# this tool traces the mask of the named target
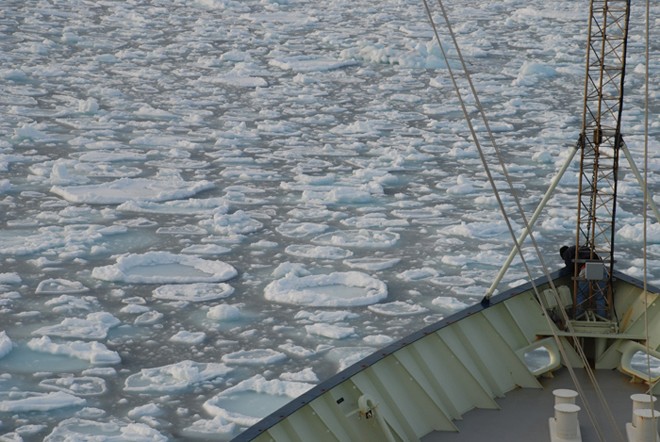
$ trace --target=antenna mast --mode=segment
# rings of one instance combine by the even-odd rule
[[[589,260],[601,259],[605,266],[606,273],[601,284],[589,283],[589,299],[593,300],[594,290],[600,290],[607,301],[608,315],[612,315],[612,273],[614,262],[614,245],[618,166],[620,149],[623,144],[621,132],[621,122],[630,4],[630,0],[591,0],[590,4],[582,126],[578,144],[581,153],[576,236],[576,246],[589,249]],[[578,292],[578,278],[574,282],[574,308],[577,301],[575,297]],[[587,311],[595,309],[592,302],[584,306]],[[576,262],[576,267],[583,264]]]

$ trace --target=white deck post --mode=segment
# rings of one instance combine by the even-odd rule
[[[656,442],[660,439],[658,436],[658,421],[660,418],[660,412],[653,409],[637,409],[634,413],[634,419],[632,425],[627,423],[626,428],[629,442]]]
[[[561,403],[554,406],[555,414],[554,418],[550,418],[550,429],[551,441],[556,442],[563,441],[568,442],[578,442],[582,440],[579,429],[578,414],[581,408],[577,405],[569,403]]]
[[[576,391],[569,389],[557,389],[552,391],[555,398],[555,405],[563,403],[574,404],[576,403],[576,399],[578,395]]]
[[[630,396],[633,404],[632,415],[632,420],[633,426],[635,423],[635,411],[639,409],[653,409],[656,399],[653,395],[643,394],[634,394]]]

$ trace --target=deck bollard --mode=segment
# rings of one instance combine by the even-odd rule
[[[631,442],[658,442],[658,421],[660,418],[660,412],[656,410],[648,408],[642,408],[634,411],[633,428],[633,438],[629,438]]]
[[[555,405],[563,403],[574,404],[576,403],[576,398],[579,394],[575,391],[570,389],[556,389],[552,391],[555,398]]]
[[[635,411],[639,409],[654,409],[654,404],[657,399],[655,396],[646,394],[634,394],[630,396],[633,403],[632,416],[632,423],[635,427]]]
[[[555,408],[556,436],[563,440],[574,440],[578,438],[578,413],[581,408],[577,405],[569,403],[561,403],[555,405],[554,410]]]

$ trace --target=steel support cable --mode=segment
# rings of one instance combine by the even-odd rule
[[[533,282],[529,268],[524,258],[520,245],[517,240],[489,168],[468,113],[447,56],[439,36],[428,2],[424,0],[426,10],[433,28],[434,34],[446,63],[456,93],[472,136],[489,180],[514,242],[533,287],[535,294],[541,305],[543,305],[541,296]],[[447,15],[441,0],[437,0],[444,18],[459,58],[478,110],[481,116],[501,167],[521,215],[529,231],[530,238],[534,244],[537,253],[554,295],[558,298],[557,292],[529,226],[510,179],[484,112],[477,95],[458,45]],[[566,313],[561,311],[576,344],[576,348],[600,400],[610,418],[614,422],[613,416],[598,385],[592,370],[568,320]],[[583,397],[585,397],[578,381],[566,355],[562,342],[556,334],[553,327],[549,324],[561,354],[565,361],[575,385]],[[585,399],[585,408],[601,440],[605,440]],[[550,320],[546,314],[546,321],[550,323]]]
[[[646,7],[645,34],[645,70],[644,101],[645,108],[644,123],[644,175],[643,198],[643,279],[644,301],[645,308],[644,313],[645,340],[646,358],[646,366],[649,379],[649,386],[647,394],[651,395],[655,384],[650,382],[651,378],[651,360],[649,332],[649,319],[648,315],[649,299],[649,294],[647,290],[648,269],[647,262],[647,248],[648,218],[647,213],[649,201],[648,186],[649,128],[649,91],[650,35],[650,0],[646,0]],[[656,419],[655,414],[652,414],[652,419]]]

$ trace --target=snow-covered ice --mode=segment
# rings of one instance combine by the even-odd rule
[[[169,1],[159,3],[3,0],[0,16],[0,113],[0,264],[0,405],[3,409],[0,440],[227,440],[298,393],[425,324],[478,302],[508,253],[511,240],[466,127],[421,3],[411,0],[378,2],[328,0],[321,7],[298,1]],[[584,49],[586,13],[583,3],[512,0],[504,3],[470,0],[446,6],[524,210],[530,214],[577,139],[581,117]],[[574,236],[578,163],[571,165],[536,229],[539,246],[552,270],[562,266],[556,250]],[[618,203],[617,264],[632,275],[642,276],[640,189],[625,163],[621,166]],[[624,120],[626,143],[636,157],[642,150],[643,60],[635,43],[629,49]],[[655,222],[649,228],[648,266],[651,283],[660,284],[660,235]],[[525,280],[519,258],[500,290]],[[632,7],[631,36],[640,39],[640,8]],[[651,129],[659,127],[657,102],[651,101]],[[658,195],[659,174],[649,173],[649,190]],[[511,193],[501,192],[509,213],[515,213]],[[540,263],[529,253],[532,272],[540,274]],[[660,160],[650,157],[649,171],[660,171]],[[505,184],[501,171],[495,170],[497,185]],[[514,215],[513,228],[520,230],[523,222]],[[660,39],[652,39],[652,52],[656,54]]]

